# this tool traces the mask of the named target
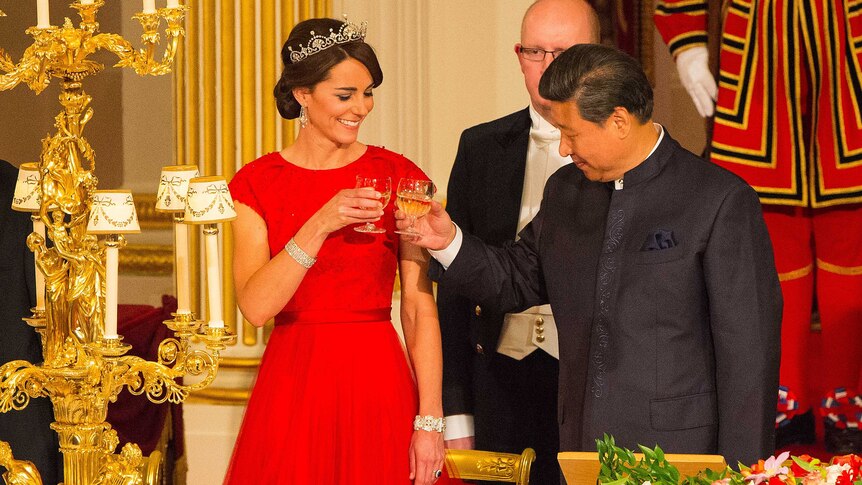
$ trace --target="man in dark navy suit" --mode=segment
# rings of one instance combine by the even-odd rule
[[[558,345],[556,325],[549,305],[536,306],[517,313],[502,313],[454,292],[445,284],[438,286],[438,303],[444,359],[443,408],[447,418],[446,445],[452,448],[472,448],[517,453],[530,446],[537,452],[537,458],[531,473],[531,484],[542,485],[558,482],[556,455],[559,450],[557,425]],[[517,234],[535,215],[539,208],[545,182],[556,170],[570,162],[559,154],[560,132],[547,121],[550,105],[538,93],[539,78],[554,58],[572,45],[599,42],[599,22],[593,8],[584,0],[538,0],[529,7],[523,18],[519,43],[514,48],[531,102],[528,107],[498,119],[469,128],[463,132],[449,181],[447,196],[447,210],[458,225],[487,243],[499,246],[515,239]]]
[[[33,254],[26,246],[26,238],[32,231],[32,223],[27,213],[12,211],[11,206],[18,173],[16,168],[4,160],[0,160],[0,252],[3,256],[0,260],[0,359],[0,365],[13,360],[24,360],[34,363],[42,362],[42,349],[39,335],[21,319],[31,314],[30,309],[36,306],[35,291],[35,268]],[[48,426],[54,421],[51,403],[47,398],[32,399],[24,410],[0,413],[0,440],[10,443],[14,459],[31,461],[37,466],[44,484],[55,484],[62,480],[58,439],[57,434]],[[0,466],[0,475],[5,470]]]
[[[595,440],[609,432],[625,447],[661,445],[668,453],[720,453],[733,465],[738,461],[749,464],[772,453],[780,345],[781,293],[759,201],[753,189],[739,177],[684,150],[661,126],[652,122],[652,90],[637,61],[610,46],[574,45],[549,65],[540,82],[540,94],[551,101],[550,120],[561,132],[560,153],[573,161],[549,178],[538,215],[519,233],[520,239],[501,248],[489,246],[456,226],[436,201],[429,215],[416,221],[414,228],[422,234],[412,242],[433,250],[432,278],[487,307],[506,313],[549,302],[559,333],[560,365],[558,413],[561,451],[595,450]],[[398,212],[398,227],[407,226],[403,213]]]

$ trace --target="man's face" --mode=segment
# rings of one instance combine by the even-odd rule
[[[549,102],[550,106],[549,121],[561,130],[560,155],[564,157],[569,156],[575,164],[589,180],[605,182],[618,179],[623,176],[625,169],[621,156],[623,152],[621,139],[613,121],[614,114],[599,125],[581,118],[579,109],[574,101],[565,102]]]
[[[592,40],[586,14],[582,11],[563,7],[550,1],[547,5],[538,5],[529,12],[523,23],[520,44],[516,45],[516,50],[526,48],[540,49],[551,52],[561,52],[576,44],[590,43]],[[518,58],[532,106],[543,116],[547,116],[550,103],[539,95],[538,87],[542,74],[553,59],[552,54],[545,54],[544,59],[540,61],[533,61],[525,59],[519,54]]]

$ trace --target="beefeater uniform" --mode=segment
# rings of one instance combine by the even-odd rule
[[[785,302],[782,327],[781,383],[797,394],[803,411],[829,390],[840,386],[861,388],[862,346],[862,113],[862,0],[725,0],[722,5],[722,30],[719,63],[718,91],[709,156],[713,162],[738,174],[758,191],[771,238]],[[693,46],[707,46],[707,0],[658,0],[654,17],[655,24],[674,56]],[[822,375],[812,376],[806,370],[805,354],[809,351],[812,298],[815,290],[821,319],[823,351]],[[806,394],[813,387],[817,395]]]

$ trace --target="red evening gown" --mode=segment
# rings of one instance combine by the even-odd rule
[[[268,342],[227,473],[225,484],[409,484],[409,452],[413,419],[418,410],[418,395],[405,353],[389,317],[399,242],[394,226],[393,205],[391,200],[379,225],[386,228],[386,234],[363,234],[348,226],[330,235],[320,250],[315,264],[308,272],[293,297],[275,319],[276,326]],[[371,145],[362,157],[343,167],[329,170],[307,170],[284,160],[278,152],[268,154],[242,168],[229,185],[235,200],[254,209],[266,221],[271,257],[279,253],[300,227],[341,189],[354,187],[357,174],[391,176],[393,193],[400,177],[427,178],[414,164],[402,156]],[[242,244],[242,234],[236,234],[237,244]]]

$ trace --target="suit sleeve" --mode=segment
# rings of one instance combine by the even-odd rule
[[[435,260],[429,271],[431,278],[449,287],[450,291],[464,295],[481,305],[502,313],[519,312],[536,305],[547,303],[544,279],[539,257],[539,237],[544,218],[543,209],[519,234],[520,240],[509,242],[502,247],[496,247],[486,244],[476,237],[465,232],[462,246],[457,256],[446,271]],[[546,196],[549,189],[546,185]]]
[[[769,238],[756,194],[750,187],[744,186],[730,193],[725,199],[714,224],[703,260],[715,356],[719,427],[718,432],[718,450],[734,468],[738,461],[748,465],[772,454],[774,447],[774,422],[776,411],[780,346],[780,326],[783,302]]]
[[[658,0],[656,6],[653,18],[656,27],[674,57],[683,51],[695,46],[705,46],[707,42],[707,0]]]
[[[438,284],[437,301],[440,324],[444,365],[443,370],[443,391],[442,395],[444,415],[473,414],[473,403],[472,384],[473,376],[470,331],[471,305],[469,300],[456,292],[447,284]],[[470,175],[469,137],[466,131],[462,134],[454,164],[450,176],[447,192],[446,210],[457,224],[464,230],[472,231],[469,206],[470,189],[469,185]]]

